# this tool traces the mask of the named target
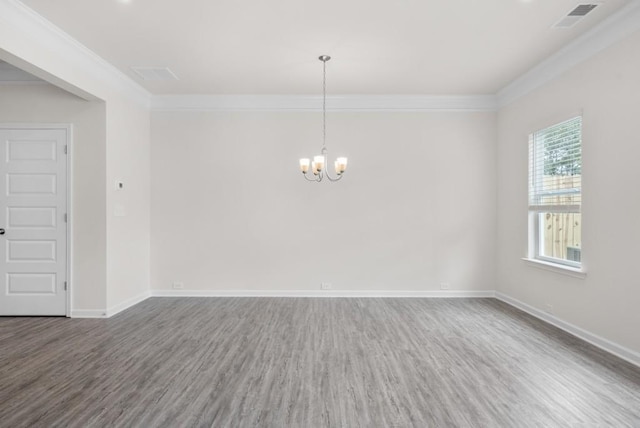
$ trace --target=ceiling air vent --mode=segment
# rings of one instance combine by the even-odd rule
[[[579,4],[571,11],[551,28],[557,28],[564,29],[573,27],[577,23],[581,20],[588,14],[594,10],[601,3],[587,3],[583,4]]]
[[[137,73],[143,80],[154,81],[178,80],[177,76],[167,67],[146,67],[134,66],[136,67],[131,67],[133,71]]]

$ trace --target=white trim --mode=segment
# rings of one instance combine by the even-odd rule
[[[152,111],[322,111],[322,96],[316,95],[177,95],[160,95],[152,97],[151,106]],[[440,111],[451,112],[495,111],[497,107],[497,98],[492,95],[446,96],[379,95],[336,95],[327,97],[327,111],[366,111],[370,112],[385,111],[414,112],[427,111],[436,112]]]
[[[151,95],[148,91],[128,76],[55,25],[18,0],[2,0],[0,4],[0,24],[16,29],[16,37],[23,37],[27,34],[30,39],[38,40],[45,44],[48,50],[55,53],[58,60],[66,63],[72,68],[80,70],[91,76],[97,81],[107,85],[125,95],[134,101],[148,107]],[[51,82],[57,85],[61,83],[59,78],[37,68],[37,64],[32,64],[36,66],[26,71],[44,80],[56,80]],[[73,89],[65,85],[64,89],[76,93]],[[75,93],[79,96],[85,97],[86,94]],[[65,82],[73,86],[74,82]],[[87,91],[78,87],[82,91]]]
[[[72,318],[108,318],[106,309],[91,309],[87,310],[79,309],[73,309],[70,316]]]
[[[125,301],[111,307],[106,310],[106,317],[111,317],[133,306],[134,306],[150,297],[151,297],[151,292],[148,290],[144,292]]]
[[[407,291],[367,290],[330,290],[326,291],[304,290],[151,290],[151,296],[156,297],[316,297],[339,298],[492,298],[496,293],[492,290],[484,290],[480,291],[466,290],[441,290]]]
[[[535,268],[548,271],[557,273],[581,279],[586,279],[587,273],[583,268],[579,268],[546,261],[538,259],[528,258],[522,258],[523,261],[528,265]]]
[[[495,292],[495,298],[529,314],[591,344],[630,363],[640,367],[640,353],[624,347],[609,340],[578,327],[559,318],[500,292]]]
[[[73,165],[73,153],[74,143],[73,124],[68,124],[67,133],[67,157],[66,161],[67,169],[67,204],[66,211],[67,217],[66,221],[67,233],[67,273],[66,277],[67,283],[67,307],[66,316],[70,318],[73,301],[73,269],[74,265],[73,260],[73,239],[74,235],[73,230],[73,174],[74,170]]]
[[[504,87],[497,94],[499,107],[504,107],[553,79],[610,46],[635,32],[640,30],[640,1],[634,0],[570,43]]]

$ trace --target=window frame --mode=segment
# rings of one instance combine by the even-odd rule
[[[582,263],[570,260],[557,258],[544,255],[540,250],[540,245],[544,238],[543,237],[544,231],[541,227],[541,216],[545,214],[545,212],[538,212],[531,212],[535,216],[534,223],[534,233],[536,234],[535,245],[535,249],[534,258],[545,262],[579,269],[582,268]],[[566,211],[569,213],[573,213],[575,211]],[[582,224],[579,226],[582,227]]]
[[[580,118],[580,156],[581,168],[580,175],[582,176],[583,142],[583,116],[581,112],[569,116],[563,120],[557,121],[530,133],[528,141],[528,189],[527,193],[528,201],[527,205],[528,215],[528,256],[523,260],[545,265],[562,270],[569,270],[573,272],[584,272],[584,264],[581,256],[580,262],[548,256],[543,254],[541,247],[544,242],[544,233],[541,217],[547,213],[577,213],[582,214],[582,199],[583,191],[581,177],[579,193],[568,189],[553,190],[546,194],[557,195],[580,194],[581,203],[576,206],[567,205],[566,209],[562,209],[557,206],[549,206],[549,210],[545,210],[541,204],[532,209],[531,198],[532,192],[539,197],[543,192],[533,190],[542,187],[542,176],[535,174],[536,165],[540,155],[535,136],[537,134],[564,123]],[[581,242],[580,249],[582,254],[583,247]],[[582,233],[582,219],[580,225]]]

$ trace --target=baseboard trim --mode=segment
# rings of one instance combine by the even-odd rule
[[[152,290],[150,294],[154,297],[315,297],[338,298],[410,298],[492,298],[496,293],[492,290],[473,291],[461,290],[440,290],[418,291],[395,291],[373,290],[332,290],[324,291],[292,290],[181,290]]]
[[[151,297],[151,293],[148,289],[146,291],[125,301],[113,306],[113,307],[107,309],[106,314],[106,318],[111,317]]]
[[[106,309],[90,309],[88,310],[82,309],[71,310],[70,318],[108,318]]]
[[[636,366],[640,367],[640,353],[636,352],[567,322],[557,317],[500,292],[495,292],[495,298],[527,313],[570,334],[583,340],[632,364]]]

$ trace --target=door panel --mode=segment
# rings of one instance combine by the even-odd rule
[[[8,174],[8,196],[31,195],[56,195],[56,174]]]
[[[22,228],[31,229],[51,229],[56,227],[57,210],[56,207],[11,207],[7,209],[8,220],[7,224],[8,227],[14,229]]]
[[[55,295],[56,291],[56,274],[8,274],[8,295],[10,296],[30,294],[39,295]]]
[[[67,302],[65,286],[67,271],[67,225],[65,221],[67,170],[65,148],[67,141],[67,131],[63,129],[0,129],[0,191],[2,198],[0,202],[0,228],[5,228],[5,234],[0,236],[0,315],[65,315]]]
[[[8,156],[8,161],[25,161],[44,160],[55,161],[57,157],[57,145],[55,140],[49,141],[34,141],[24,140],[16,141],[15,140],[7,142]]]
[[[56,251],[56,241],[54,240],[45,241],[25,240],[7,240],[7,262],[18,262],[22,261],[29,262],[34,262],[38,261],[45,262],[57,262]]]

